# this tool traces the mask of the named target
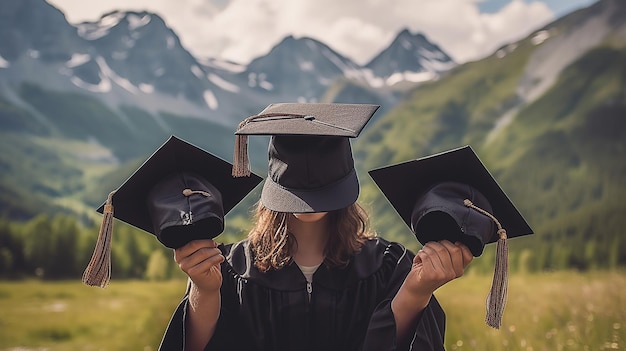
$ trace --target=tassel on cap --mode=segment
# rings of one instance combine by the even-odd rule
[[[487,297],[486,324],[496,329],[500,328],[501,324],[507,297],[508,279],[508,246],[506,232],[503,228],[498,231],[500,237],[497,243],[494,274],[491,289]]]
[[[234,161],[233,159],[232,177],[242,177],[251,175],[248,153],[248,136],[243,134],[237,134],[235,138]],[[259,116],[252,116],[243,120],[238,126],[238,130],[240,129],[248,123],[254,118]]]
[[[247,148],[248,148],[248,135],[236,135],[235,142],[234,158],[232,172],[232,177],[239,177],[250,176],[251,172],[250,168]]]
[[[464,205],[478,211],[492,219],[497,224],[499,237],[497,244],[494,273],[491,289],[487,297],[486,306],[486,316],[485,321],[487,325],[496,329],[500,328],[507,299],[508,281],[508,247],[506,230],[502,228],[500,222],[491,214],[483,209],[476,206],[468,199],[464,199]]]
[[[113,227],[113,211],[112,198],[115,192],[115,190],[108,195],[104,208],[102,221],[96,245],[90,261],[83,274],[82,280],[86,285],[93,286],[97,286],[104,289],[109,283],[111,274],[111,235]]]

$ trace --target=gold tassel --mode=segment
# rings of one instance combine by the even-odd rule
[[[508,247],[506,231],[503,228],[498,231],[500,237],[497,244],[494,273],[491,289],[487,297],[486,310],[486,324],[496,329],[499,329],[501,325],[507,298],[508,280]]]
[[[108,195],[104,208],[102,221],[95,249],[90,261],[83,274],[82,280],[86,285],[93,286],[97,286],[104,289],[108,284],[110,280],[111,270],[111,235],[113,227],[113,211],[112,198],[115,192],[115,190]]]
[[[497,224],[499,237],[497,244],[494,273],[491,289],[487,297],[486,306],[486,316],[485,321],[487,325],[496,329],[500,328],[507,299],[508,283],[508,246],[506,230],[502,228],[500,222],[491,214],[483,209],[476,206],[468,199],[464,199],[465,206],[472,208],[487,216],[493,220]]]
[[[250,176],[251,174],[248,155],[248,135],[236,135],[235,142],[234,158],[232,172],[232,177],[239,177]]]

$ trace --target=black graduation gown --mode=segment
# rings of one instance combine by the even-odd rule
[[[398,243],[391,243],[379,237],[368,241],[360,251],[345,268],[329,268],[322,264],[314,274],[310,286],[298,266],[294,262],[277,271],[261,273],[254,266],[248,240],[220,247],[227,259],[221,266],[223,278],[221,290],[222,305],[216,330],[206,350],[382,350],[444,350],[445,314],[434,296],[423,312],[414,330],[414,335],[409,341],[412,345],[396,345],[396,335],[395,322],[391,308],[391,301],[402,284],[412,265],[413,254]],[[188,301],[186,295],[173,315],[160,346],[160,350],[184,350],[184,327]]]

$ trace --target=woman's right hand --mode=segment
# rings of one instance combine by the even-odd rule
[[[222,280],[220,265],[225,259],[214,240],[196,240],[174,250],[174,258],[181,269],[188,275],[192,282],[189,293],[189,308],[186,321],[185,344],[185,350],[204,350],[215,330],[220,313],[221,296],[220,291]]]
[[[222,278],[220,265],[225,259],[221,251],[217,248],[218,244],[214,240],[208,239],[206,240],[194,240],[179,248],[174,250],[174,258],[181,270],[187,274],[194,284],[196,289],[201,293],[207,294],[214,293],[220,289],[222,282]]]

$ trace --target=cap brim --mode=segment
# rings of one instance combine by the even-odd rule
[[[146,203],[147,194],[153,186],[166,176],[173,173],[184,171],[193,172],[203,177],[221,192],[224,214],[226,214],[235,206],[254,188],[261,182],[262,178],[253,173],[248,177],[235,178],[231,176],[232,164],[204,150],[174,136],[172,136],[147,159],[116,191],[112,198],[112,202],[114,209],[114,217],[131,225],[150,233],[155,234]],[[102,214],[104,207],[104,203],[96,210]]]
[[[261,203],[266,207],[271,210],[279,212],[298,213],[328,212],[344,208],[354,203],[357,199],[359,195],[359,184],[357,175],[354,169],[347,176],[336,182],[321,188],[308,190],[288,189],[276,183],[269,177],[266,178],[261,196]]]
[[[270,105],[257,115],[249,117],[235,133],[239,135],[306,135],[335,136],[356,138],[380,106],[379,105],[359,104],[314,103],[278,103]]]
[[[411,229],[411,215],[417,198],[434,185],[444,181],[454,181],[470,185],[482,193],[489,201],[493,209],[493,214],[499,221],[507,232],[509,238],[532,234],[532,229],[483,164],[469,145],[459,148],[418,159],[381,168],[369,171],[371,177],[406,224]]]

